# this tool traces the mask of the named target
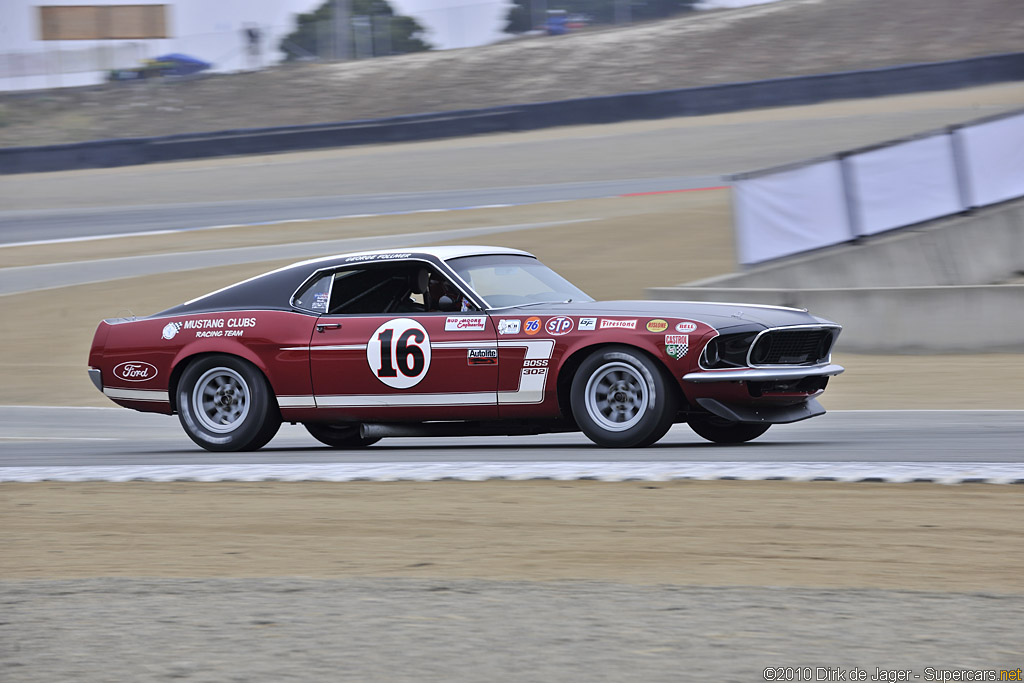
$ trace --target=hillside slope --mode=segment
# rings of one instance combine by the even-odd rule
[[[662,22],[548,38],[521,39],[484,47],[344,63],[286,65],[255,73],[215,76],[193,81],[108,84],[96,87],[0,96],[0,146],[49,144],[107,138],[336,121],[681,87],[962,58],[1024,49],[1024,9],[1018,0],[783,0],[777,3],[732,10],[698,12]]]

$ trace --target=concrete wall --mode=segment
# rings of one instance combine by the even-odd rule
[[[992,207],[976,210],[970,215],[940,219],[926,224],[863,240],[859,243],[845,244],[751,268],[742,272],[689,283],[687,285],[726,288],[776,288],[780,289],[993,284],[1024,271],[1024,198]]]
[[[739,273],[676,286],[650,289],[647,296],[658,300],[728,301],[782,305],[806,309],[844,325],[839,349],[854,352],[925,353],[1007,351],[1024,352],[1024,285],[996,285],[1024,272],[1024,199],[980,210],[972,215],[946,219],[855,244],[839,246]]]

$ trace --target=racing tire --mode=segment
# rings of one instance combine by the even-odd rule
[[[353,449],[364,448],[377,442],[381,438],[365,438],[360,436],[360,424],[355,424],[304,423],[303,425],[310,435],[322,443],[336,449]]]
[[[747,442],[760,436],[766,432],[772,424],[768,423],[744,423],[732,421],[713,415],[696,415],[688,417],[688,424],[696,434],[709,441],[722,444],[737,444]]]
[[[613,448],[637,448],[649,446],[662,438],[674,422],[677,411],[677,398],[660,367],[651,359],[640,351],[626,346],[609,346],[596,351],[583,361],[572,380],[570,403],[576,423],[586,436],[599,446]]]
[[[190,364],[181,375],[177,390],[177,404],[180,422],[188,436],[198,445],[209,451],[247,451],[258,450],[271,440],[280,427],[281,417],[274,395],[261,371],[243,359],[227,355],[213,355],[203,357]]]

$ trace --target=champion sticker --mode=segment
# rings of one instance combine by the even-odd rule
[[[446,318],[445,331],[484,331],[486,328],[486,316],[450,316]]]
[[[674,335],[665,335],[666,352],[668,356],[677,360],[685,356],[688,352],[688,335],[672,334]]]
[[[498,353],[497,349],[469,349],[467,353],[467,360],[469,365],[497,365],[498,361]]]
[[[519,334],[521,329],[521,321],[518,319],[501,319],[498,324],[498,333],[502,335]]]
[[[566,334],[570,332],[574,329],[574,323],[572,319],[564,316],[558,316],[547,321],[545,328],[549,334],[558,336]]]
[[[581,317],[578,322],[578,329],[582,331],[592,331],[596,329],[597,319],[592,317],[587,318]]]

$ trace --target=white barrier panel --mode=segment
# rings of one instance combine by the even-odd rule
[[[854,238],[848,219],[839,160],[830,160],[768,175],[735,180],[733,192],[738,258],[741,264],[753,264],[813,249],[837,244]]]
[[[856,229],[859,235],[869,235],[959,212],[966,208],[961,202],[951,137],[944,133],[852,155],[846,159],[851,173],[852,189],[851,196],[857,221]]]
[[[955,133],[962,143],[971,205],[977,207],[1004,201],[1024,195],[1024,114],[959,129]]]

